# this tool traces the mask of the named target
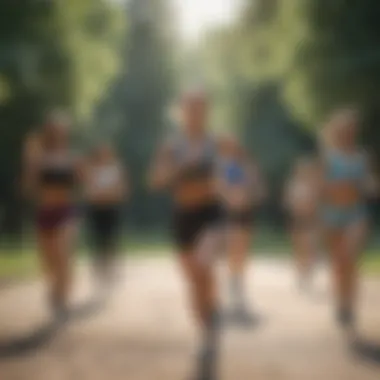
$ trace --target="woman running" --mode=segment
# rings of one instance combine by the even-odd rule
[[[121,164],[111,147],[104,143],[96,148],[87,163],[85,177],[87,202],[88,208],[87,212],[88,226],[93,246],[95,257],[95,269],[97,277],[100,281],[100,285],[108,284],[112,278],[118,244],[118,236],[121,219],[121,208],[126,196],[127,185],[125,177],[125,172],[122,168]]]
[[[227,245],[230,274],[230,287],[231,297],[233,301],[232,314],[233,318],[240,322],[250,322],[252,318],[248,309],[246,297],[244,289],[244,273],[251,244],[254,212],[254,207],[263,199],[264,193],[263,183],[260,176],[258,167],[248,157],[237,140],[233,136],[229,136],[221,140],[221,146],[220,151],[221,159],[219,173],[219,190],[224,204],[227,221]]]
[[[285,190],[285,206],[290,217],[290,229],[295,257],[300,289],[305,291],[309,288],[313,266],[315,262],[317,253],[317,245],[319,234],[319,223],[318,212],[319,198],[320,194],[318,190],[319,184],[319,171],[317,163],[311,159],[302,159],[297,163]]]
[[[150,178],[151,188],[158,190],[170,187],[174,201],[173,231],[178,250],[180,263],[188,283],[193,307],[196,313],[203,332],[203,339],[200,358],[199,379],[214,379],[214,361],[217,345],[218,317],[218,301],[213,270],[213,259],[219,244],[220,234],[221,210],[218,200],[215,181],[215,168],[217,149],[217,144],[213,137],[209,135],[207,130],[208,104],[208,98],[200,91],[190,91],[183,95],[180,105],[182,120],[182,129],[175,138],[165,143],[158,152]]]
[[[323,156],[324,172],[324,181],[322,214],[324,227],[326,231],[327,243],[331,255],[337,306],[337,319],[343,328],[354,328],[354,313],[357,284],[357,273],[359,256],[364,246],[368,231],[368,214],[366,206],[366,197],[378,192],[378,184],[371,172],[367,157],[362,151],[357,141],[358,127],[358,121],[357,114],[351,110],[344,110],[335,114],[325,128],[325,136]]]
[[[47,275],[49,286],[49,300],[56,319],[63,322],[67,317],[67,306],[71,280],[71,268],[70,263],[76,235],[76,226],[75,189],[78,181],[79,169],[78,161],[70,150],[70,143],[68,127],[68,122],[63,115],[52,115],[42,129],[28,138],[26,142],[24,161],[25,183],[28,196],[32,196],[37,205],[37,241],[42,263]]]

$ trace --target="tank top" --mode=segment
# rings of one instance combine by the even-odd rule
[[[117,185],[120,180],[121,176],[120,169],[117,164],[109,164],[103,165],[95,166],[91,168],[89,182],[88,186],[88,190],[91,195],[97,194],[103,191],[107,191]]]

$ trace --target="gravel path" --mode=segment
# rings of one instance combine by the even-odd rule
[[[184,288],[173,259],[138,259],[126,262],[120,282],[106,306],[98,310],[82,307],[92,290],[86,268],[78,270],[73,303],[77,314],[68,325],[53,335],[39,328],[49,321],[44,301],[42,284],[37,282],[4,288],[0,291],[0,380],[178,380],[187,379],[194,362],[197,334],[186,303]],[[326,272],[322,267],[318,272],[314,289],[310,295],[300,294],[294,285],[294,275],[289,262],[257,260],[251,264],[247,278],[250,298],[259,318],[258,325],[250,328],[226,326],[223,334],[220,367],[221,380],[380,380],[380,280],[367,280],[362,283],[359,328],[360,340],[355,350],[350,350],[344,337],[334,324]],[[220,268],[221,294],[226,295],[225,269]]]

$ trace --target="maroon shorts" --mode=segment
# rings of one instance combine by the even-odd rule
[[[37,211],[37,219],[36,221],[38,229],[44,231],[49,230],[53,230],[60,227],[71,219],[75,217],[76,213],[76,208],[72,205],[66,205],[62,206],[43,207]]]

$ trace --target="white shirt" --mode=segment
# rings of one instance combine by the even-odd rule
[[[116,186],[120,183],[121,179],[121,171],[119,166],[115,164],[107,164],[105,165],[100,165],[92,166],[89,173],[88,192],[90,196],[98,195],[104,192],[108,191]]]

